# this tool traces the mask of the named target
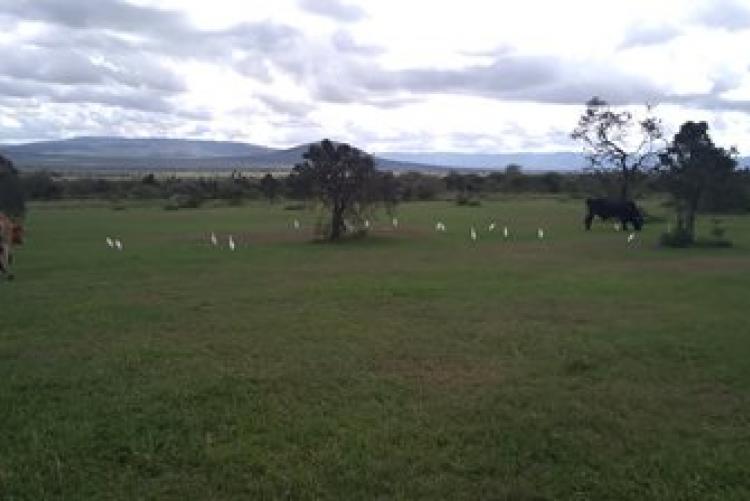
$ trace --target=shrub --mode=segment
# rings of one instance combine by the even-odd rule
[[[473,197],[466,193],[459,193],[456,197],[456,204],[462,206],[477,207],[481,205],[481,201],[478,199]]]
[[[691,246],[694,242],[692,235],[690,232],[683,228],[678,228],[678,229],[668,232],[662,234],[660,238],[660,245],[665,247],[680,248],[685,248]]]
[[[164,207],[165,210],[192,209],[200,207],[204,201],[198,194],[177,194],[170,197]]]

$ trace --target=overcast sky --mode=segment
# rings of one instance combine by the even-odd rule
[[[624,1],[484,0],[437,1],[397,0],[0,0],[0,143],[89,135],[226,139],[283,147],[328,137],[353,143],[370,151],[434,151],[494,152],[576,150],[569,136],[586,100],[595,95],[611,102],[641,108],[645,102],[654,103],[670,132],[687,119],[708,121],[717,144],[737,147],[747,155],[750,143],[750,0],[632,0]]]

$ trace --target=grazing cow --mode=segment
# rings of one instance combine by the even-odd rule
[[[601,198],[588,198],[586,201],[588,211],[585,220],[585,224],[586,230],[590,230],[593,219],[596,215],[603,220],[607,220],[612,218],[617,219],[621,222],[623,230],[627,231],[627,224],[631,222],[636,231],[640,231],[643,225],[644,220],[642,212],[632,201],[620,201]]]
[[[11,219],[4,214],[0,213],[0,273],[9,280],[13,280],[14,276],[10,271],[9,267],[12,261],[12,246],[15,244],[23,244],[23,227],[19,224],[14,223]]]

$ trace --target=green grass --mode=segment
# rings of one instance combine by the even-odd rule
[[[335,245],[309,242],[313,215],[264,205],[169,212],[153,207],[116,211],[93,205],[40,205],[30,208],[27,245],[17,251],[15,282],[0,282],[0,499],[634,499],[750,499],[750,217],[726,218],[727,235],[736,243],[732,249],[664,250],[655,245],[666,223],[651,224],[631,246],[608,225],[597,224],[589,234],[582,230],[582,202],[531,198],[489,202],[478,208],[461,208],[444,202],[402,205],[397,233],[381,217],[371,238]],[[241,247],[234,253],[208,246],[208,233],[234,234]],[[485,230],[492,219],[511,228],[510,241]],[[105,235],[122,237],[126,250],[120,254],[105,247]],[[473,245],[467,234],[475,223],[481,238]],[[448,225],[446,235],[433,231],[437,219]],[[293,218],[301,219],[304,232],[290,230]],[[547,239],[536,240],[536,227],[545,227]]]

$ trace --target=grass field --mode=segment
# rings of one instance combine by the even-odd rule
[[[310,243],[311,214],[263,205],[168,212],[157,208],[113,209],[70,205],[33,205],[28,217],[28,244],[17,251],[15,282],[0,282],[0,499],[594,499],[750,500],[750,217],[725,218],[732,249],[662,250],[655,244],[666,223],[652,223],[632,245],[608,224],[582,231],[582,201],[528,198],[484,203],[480,208],[460,208],[443,201],[399,207],[400,229],[394,232],[381,217],[371,238],[335,245]],[[235,253],[208,245],[211,230],[224,238],[231,233],[241,246]],[[511,228],[510,241],[485,230],[492,219]],[[121,237],[126,248],[121,254],[105,247],[105,235]],[[479,241],[470,243],[468,225],[477,224]],[[448,225],[445,235],[433,231],[437,219]],[[303,221],[301,233],[290,229],[294,217]],[[546,229],[545,241],[535,239],[538,225]]]

